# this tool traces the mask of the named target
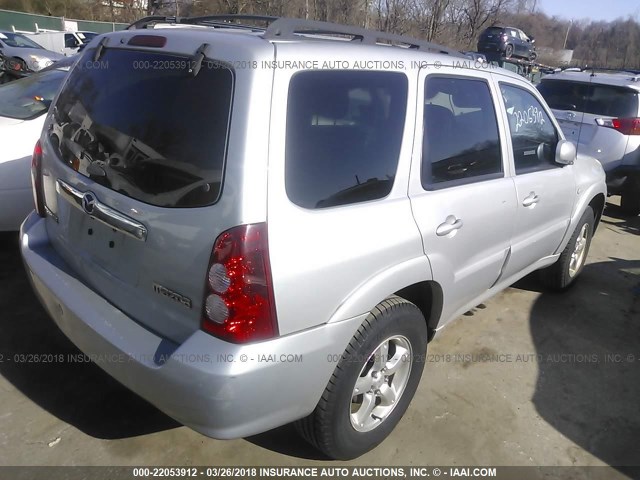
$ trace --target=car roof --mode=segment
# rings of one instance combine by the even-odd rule
[[[488,27],[487,30],[489,29],[493,29],[510,30],[521,30],[520,28],[508,26],[490,26],[492,27]]]
[[[586,70],[584,71],[564,71],[545,76],[542,80],[542,82],[555,80],[559,81],[563,81],[598,84],[631,88],[640,91],[640,75],[633,72],[617,71],[598,71]]]
[[[410,65],[412,61],[430,64],[453,65],[462,71],[477,68],[476,61],[463,53],[450,48],[433,45],[436,50],[440,47],[453,53],[447,54],[426,50],[382,43],[376,44],[363,43],[336,36],[330,33],[320,34],[298,34],[274,38],[267,35],[264,30],[248,30],[241,25],[237,28],[228,25],[223,28],[201,25],[166,23],[154,24],[152,31],[163,30],[168,32],[173,31],[179,31],[183,35],[185,30],[191,29],[199,35],[204,34],[214,36],[231,34],[240,42],[246,42],[267,41],[275,45],[279,45],[278,60],[285,60],[289,59],[300,60],[301,55],[306,55],[311,59],[327,57],[333,54],[344,55],[354,52],[353,56],[361,60],[378,59],[393,61],[404,61],[406,65]],[[527,84],[526,79],[514,72],[495,66],[491,66],[489,71]],[[105,35],[109,36],[131,36],[141,33],[139,29],[116,31]],[[386,34],[382,32],[375,32],[374,36],[378,33],[383,41]],[[416,38],[415,42],[424,42]],[[365,52],[367,56],[361,57]]]

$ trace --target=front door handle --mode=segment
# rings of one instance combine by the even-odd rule
[[[448,235],[454,231],[462,228],[463,224],[462,219],[457,219],[454,215],[449,215],[444,223],[438,226],[436,232],[437,236],[444,236]]]
[[[523,200],[522,205],[525,207],[529,207],[539,202],[540,198],[539,196],[534,193],[536,192],[530,192],[530,194]]]

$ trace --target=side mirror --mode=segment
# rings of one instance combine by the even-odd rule
[[[561,140],[558,144],[556,150],[556,163],[564,165],[569,165],[573,164],[576,158],[577,154],[576,146],[571,142],[567,140]]]

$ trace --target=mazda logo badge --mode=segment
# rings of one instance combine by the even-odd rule
[[[94,210],[96,202],[96,199],[94,194],[90,192],[88,192],[83,195],[82,200],[82,206],[84,210],[87,214],[92,214]]]

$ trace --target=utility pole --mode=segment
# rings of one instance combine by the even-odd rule
[[[566,47],[570,30],[573,23],[573,20],[570,20],[570,21],[565,38],[563,49],[567,50],[566,49]]]

